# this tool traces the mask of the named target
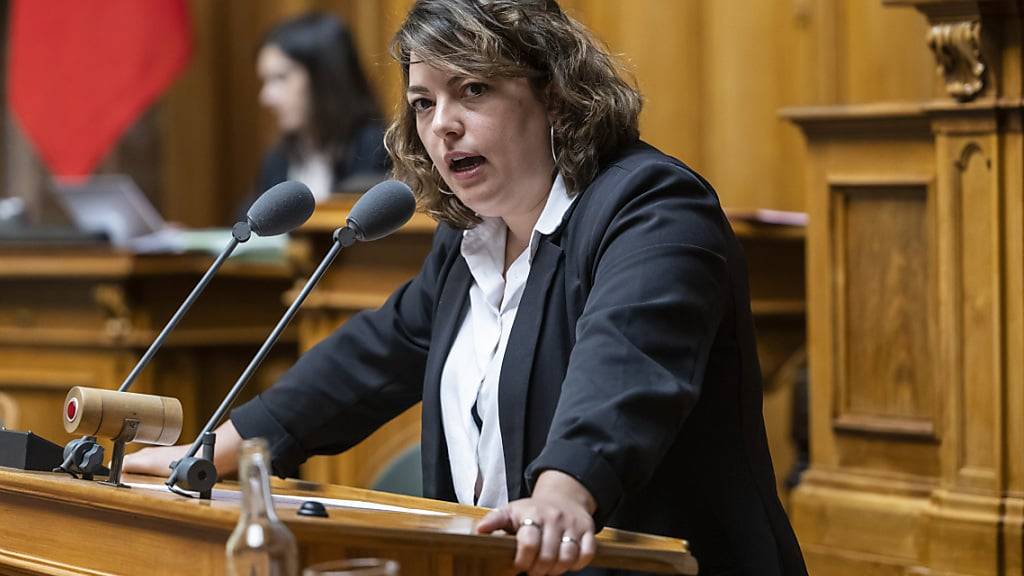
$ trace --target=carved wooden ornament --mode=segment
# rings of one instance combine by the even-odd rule
[[[984,74],[986,67],[981,54],[981,23],[976,21],[937,24],[931,27],[928,34],[927,41],[939,65],[938,70],[944,77],[947,91],[953,97],[962,102],[973,100],[984,88]]]

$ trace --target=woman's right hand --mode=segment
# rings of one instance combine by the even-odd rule
[[[171,472],[170,467],[171,463],[184,457],[188,453],[189,445],[180,445],[163,447],[150,447],[125,456],[123,464],[123,472],[159,476],[169,476]],[[216,435],[214,463],[220,478],[230,476],[237,472],[239,458],[239,454],[242,438],[229,420],[215,430]]]
[[[128,473],[167,477],[171,471],[170,465],[173,461],[181,459],[188,451],[189,445],[148,447],[136,452],[125,455],[123,463],[123,472]]]

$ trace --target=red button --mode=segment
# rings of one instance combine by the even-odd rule
[[[76,415],[78,406],[78,402],[77,398],[72,398],[67,405],[66,410],[66,416],[69,421],[73,421]]]

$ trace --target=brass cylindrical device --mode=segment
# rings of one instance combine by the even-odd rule
[[[182,428],[183,414],[181,403],[175,398],[76,386],[69,391],[64,404],[63,421],[65,430],[70,434],[114,438],[119,435],[126,419],[136,420],[140,423],[133,442],[156,445],[172,445],[178,440]]]

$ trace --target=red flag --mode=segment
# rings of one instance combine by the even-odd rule
[[[90,173],[123,133],[182,70],[190,54],[190,25],[184,0],[14,0],[11,8],[8,88],[14,115],[54,176],[83,177]]]

